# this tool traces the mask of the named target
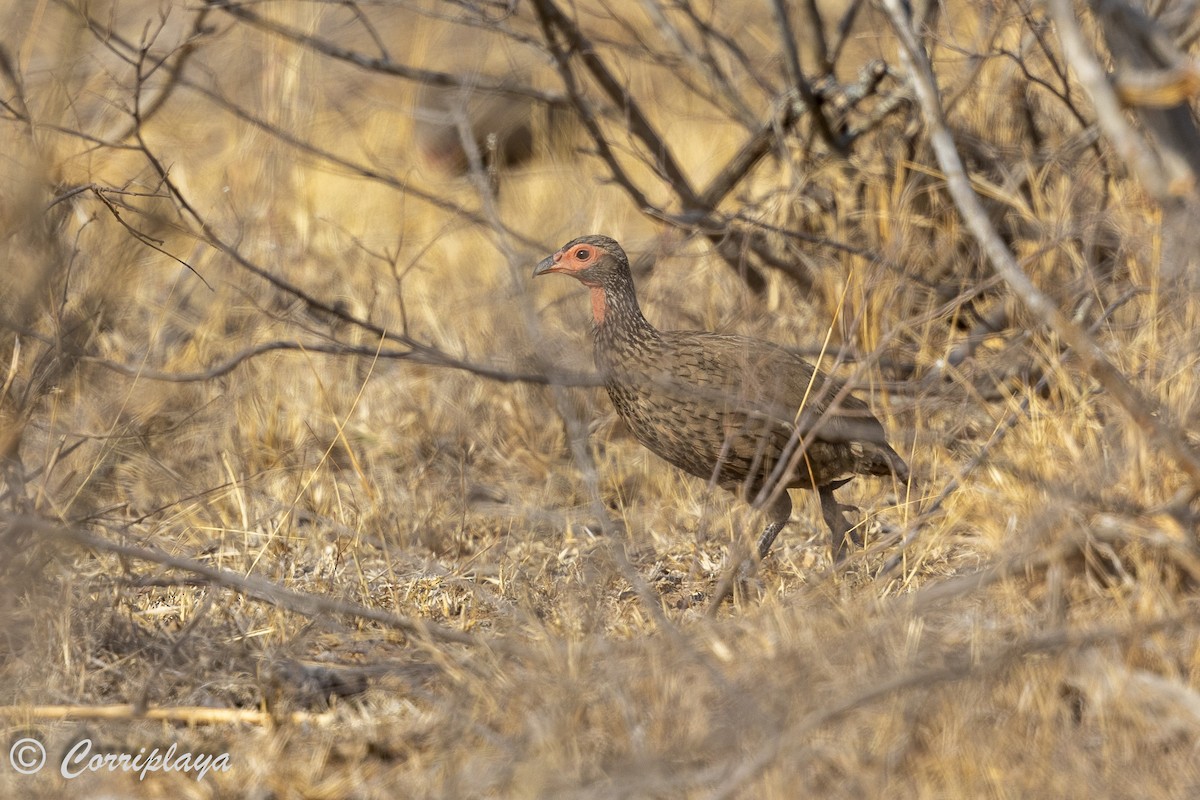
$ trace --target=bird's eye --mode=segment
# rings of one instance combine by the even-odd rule
[[[579,248],[575,254],[575,258],[580,261],[586,261],[590,256],[590,251],[586,248]]]

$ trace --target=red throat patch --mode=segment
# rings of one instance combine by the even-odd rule
[[[594,321],[598,325],[604,322],[606,307],[604,289],[599,286],[591,286],[591,299]]]

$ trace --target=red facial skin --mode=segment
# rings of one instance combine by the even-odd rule
[[[602,286],[581,273],[596,264],[603,255],[601,248],[588,244],[576,244],[567,249],[560,250],[540,263],[535,271],[535,276],[550,273],[559,273],[569,275],[590,288],[592,309],[595,322],[598,325],[603,323],[605,316],[605,294]]]

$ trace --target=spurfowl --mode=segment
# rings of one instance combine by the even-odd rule
[[[772,343],[748,337],[699,331],[658,331],[646,320],[639,307],[626,254],[614,239],[596,234],[575,239],[536,265],[533,276],[563,272],[589,287],[594,321],[595,360],[616,410],[642,444],[678,468],[754,500],[764,488],[785,487],[768,510],[770,520],[758,541],[758,554],[764,557],[790,516],[792,505],[787,488],[817,490],[835,559],[844,557],[850,528],[832,492],[856,475],[891,475],[901,482],[908,482],[908,466],[886,442],[884,429],[864,402],[845,393],[843,385],[798,356]]]

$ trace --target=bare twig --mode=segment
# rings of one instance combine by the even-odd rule
[[[1092,4],[1117,70],[1117,89],[1146,133],[1146,140],[1134,133],[1128,142],[1144,144],[1132,153],[1135,173],[1162,207],[1162,250],[1159,269],[1169,284],[1194,289],[1200,288],[1196,270],[1200,260],[1200,229],[1195,223],[1200,210],[1200,132],[1191,103],[1200,87],[1200,69],[1195,61],[1179,51],[1159,23],[1123,0],[1098,0]],[[1122,119],[1105,119],[1111,112],[1113,88],[1096,77],[1095,61],[1082,43],[1074,19],[1064,15],[1061,0],[1050,4],[1071,64],[1081,73],[1093,76],[1087,84],[1097,104],[1098,121],[1103,131],[1126,132]]]
[[[323,726],[333,723],[337,717],[334,711],[327,711],[318,713],[301,711],[288,712],[282,717],[276,712],[242,708],[226,708],[202,706],[171,706],[143,707],[135,704],[79,705],[13,705],[0,707],[0,718],[12,720],[64,721],[69,720],[147,720],[192,725],[227,725],[231,724],[269,726],[285,721],[295,724]]]
[[[385,53],[380,56],[368,56],[339,46],[327,40],[313,36],[265,18],[243,5],[225,0],[209,0],[208,5],[261,29],[270,32],[322,54],[376,73],[390,75],[432,86],[446,88],[466,88],[508,96],[523,97],[550,105],[561,105],[565,99],[561,94],[543,91],[507,80],[494,80],[475,75],[467,76],[413,67],[392,61]]]
[[[1085,630],[1061,628],[1029,636],[1011,644],[1005,644],[985,653],[967,652],[946,658],[944,664],[882,676],[843,697],[834,699],[782,730],[777,731],[750,757],[741,761],[728,774],[726,780],[706,796],[721,800],[737,796],[779,757],[786,743],[803,740],[813,732],[851,713],[909,689],[956,683],[974,676],[1003,674],[1024,662],[1029,656],[1081,650],[1101,643],[1138,641],[1152,632],[1186,629],[1194,624],[1193,615],[1185,612],[1151,621],[1139,621],[1125,626],[1099,626]],[[793,759],[804,754],[792,753]]]
[[[824,97],[815,92],[802,71],[794,35],[784,0],[773,0],[773,7],[786,58],[790,81],[805,104],[814,121],[815,129],[818,135],[835,154],[846,155],[846,143],[833,129],[823,110]],[[808,3],[806,12],[811,15],[808,23],[810,36],[805,38],[821,42],[819,58],[824,68],[828,68],[828,55],[824,47],[824,37],[815,5]]]
[[[1067,60],[1092,101],[1098,124],[1123,161],[1132,167],[1142,183],[1155,197],[1164,198],[1171,194],[1172,176],[1168,174],[1147,143],[1126,119],[1115,91],[1109,82],[1108,75],[1088,47],[1078,26],[1070,0],[1049,0],[1048,7],[1053,18]]]
[[[368,320],[360,318],[339,304],[315,297],[295,284],[255,263],[243,254],[237,246],[225,240],[188,200],[179,187],[173,182],[164,166],[144,140],[139,128],[134,134],[144,155],[181,210],[197,224],[204,240],[226,254],[239,266],[264,280],[276,288],[304,302],[312,309],[355,326],[378,337],[382,341],[389,341],[409,348],[411,359],[429,358],[435,363],[449,364],[457,359],[449,358],[437,348],[421,342],[405,334],[396,333]]]
[[[149,102],[141,101],[141,119],[143,124],[154,116],[165,105],[179,85],[185,68],[210,29],[206,22],[211,9],[202,7],[195,15],[190,33],[183,43],[170,55],[157,61],[157,65],[166,65],[167,78]],[[123,58],[136,60],[140,51],[146,50],[146,46],[139,46],[121,36],[111,25],[102,24],[88,12],[88,7],[68,4],[68,8],[81,16],[91,33],[110,50],[120,47],[124,52]],[[104,138],[117,142],[126,141],[133,133],[137,123],[132,120],[124,130]]]
[[[643,213],[664,213],[653,206],[645,194],[627,174],[608,142],[596,114],[575,78],[570,66],[570,53],[560,44],[550,14],[538,14],[547,47],[555,61],[561,79],[573,105],[596,148],[597,153],[609,168],[612,179],[622,187]]]
[[[760,125],[735,154],[718,172],[698,196],[698,206],[711,211],[716,208],[762,159],[770,151],[772,143],[792,129],[801,116],[792,92],[786,92],[776,103],[777,112],[769,119]]]
[[[1105,388],[1155,444],[1163,449],[1187,475],[1195,492],[1200,494],[1200,459],[1183,435],[1166,421],[1165,411],[1131,384],[1086,332],[1065,316],[1048,296],[1036,287],[1020,266],[992,225],[970,182],[944,117],[935,80],[927,54],[916,38],[911,22],[900,0],[884,0],[884,5],[901,42],[901,54],[925,119],[931,144],[940,166],[946,177],[947,187],[966,223],[996,271],[1030,312],[1075,351],[1093,378]]]
[[[94,185],[90,186],[92,192],[110,212],[120,225],[126,229],[135,240],[183,266],[193,274],[212,292],[213,287],[195,267],[166,250],[163,246],[164,242],[149,235],[138,229],[124,219],[116,205],[108,196],[106,188]]]
[[[756,121],[756,116],[744,99],[742,93],[736,88],[706,47],[700,48],[687,41],[681,32],[664,13],[661,0],[642,0],[641,5],[661,35],[678,55],[685,61],[714,88],[720,90],[720,96],[743,125],[752,126]]]
[[[1019,402],[1016,409],[1012,410],[994,429],[990,437],[968,462],[959,467],[955,475],[945,483],[939,493],[925,504],[918,518],[909,521],[907,528],[898,539],[899,545],[880,571],[879,576],[887,575],[901,564],[908,548],[918,535],[922,524],[940,509],[945,500],[958,489],[966,478],[987,461],[992,452],[1017,425],[1029,409],[1032,397],[1037,395],[1049,386],[1051,378],[1048,369],[1032,388]],[[1136,289],[1130,289],[1108,306],[1088,328],[1088,334],[1098,332],[1116,311],[1142,292]],[[1058,353],[1058,360],[1061,364],[1068,357],[1070,350],[1064,349]]]
[[[570,18],[561,11],[553,0],[534,0],[534,4],[544,28],[553,27],[561,33],[571,54],[577,55],[600,88],[628,122],[630,133],[644,144],[659,172],[669,183],[686,207],[698,207],[698,197],[692,187],[691,183],[668,146],[641,109],[640,105],[609,69],[590,42]]]
[[[553,0],[534,0],[546,42],[556,62],[562,80],[599,154],[608,166],[614,180],[624,188],[642,212],[686,229],[703,223],[714,207],[696,192],[665,141],[642,111],[639,104],[617,79],[571,19],[562,13]],[[593,78],[629,125],[630,133],[644,145],[654,162],[656,169],[679,199],[682,210],[680,214],[674,215],[652,205],[645,194],[628,175],[617,158],[571,70],[571,57],[577,55]],[[767,285],[761,275],[742,258],[738,241],[731,241],[722,233],[705,234],[725,262],[757,293],[764,291]],[[745,171],[765,152],[764,148],[740,168]],[[559,44],[559,34],[567,47]],[[719,190],[721,197],[730,189]]]
[[[316,145],[302,137],[285,130],[256,115],[249,110],[234,103],[224,96],[184,77],[180,80],[187,86],[238,118],[275,137],[290,146],[358,176],[404,192],[406,196],[413,197],[487,230],[488,220],[478,212],[464,207],[436,193],[426,191],[383,170],[344,157]],[[505,225],[499,231],[534,249],[543,249],[545,244],[531,239]]]
[[[116,362],[92,356],[83,356],[81,359],[126,376],[165,382],[184,383],[212,380],[228,374],[247,361],[270,352],[283,351],[295,351],[327,354],[336,356],[377,357],[381,359],[409,361],[426,366],[441,367],[457,370],[502,383],[524,383],[538,385],[592,387],[604,385],[598,374],[548,371],[538,372],[515,371],[496,366],[476,363],[455,357],[431,345],[422,345],[419,350],[378,350],[374,347],[335,343],[287,341],[272,341],[248,347],[207,369],[190,372],[173,372]]]
[[[856,19],[863,6],[866,5],[865,0],[850,0],[836,27],[836,37],[829,51],[827,58],[828,63],[832,66],[837,64],[844,46],[850,38],[850,34]]]
[[[246,575],[212,566],[203,562],[154,549],[119,543],[76,529],[53,524],[34,517],[12,517],[7,520],[9,530],[36,531],[40,536],[57,538],[94,550],[187,572],[203,577],[208,583],[304,616],[337,615],[363,619],[411,636],[414,640],[430,646],[435,642],[478,646],[485,645],[504,648],[500,641],[486,641],[472,634],[449,628],[418,618],[402,616],[334,597],[298,592],[279,585],[257,575]]]

